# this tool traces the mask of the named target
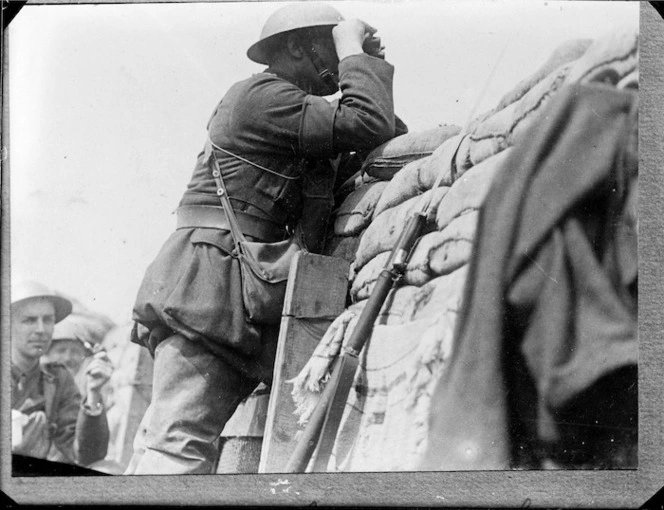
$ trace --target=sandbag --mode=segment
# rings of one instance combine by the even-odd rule
[[[402,471],[415,469],[424,454],[428,429],[428,417],[433,390],[451,352],[456,315],[442,313],[432,319],[390,326],[376,326],[370,342],[375,345],[364,355],[345,409],[330,461],[327,467],[328,471],[363,472]]]
[[[558,46],[544,64],[532,74],[521,81],[500,100],[494,110],[495,113],[518,100],[534,86],[551,73],[561,66],[578,59],[588,50],[589,46],[593,43],[593,39],[574,39],[565,42]]]
[[[567,78],[567,83],[584,83],[599,82],[614,86],[618,84],[620,80],[638,68],[639,53],[638,48],[638,33],[623,26],[621,29],[613,30],[605,36],[598,39],[590,46],[586,52],[574,65]]]
[[[365,184],[349,194],[343,202],[337,211],[334,226],[334,234],[340,236],[351,236],[355,235],[365,228],[370,222],[376,205],[381,195],[388,183],[384,181],[379,181],[368,184]]]
[[[433,280],[422,287],[402,286],[392,291],[382,309],[370,339],[361,356],[361,364],[354,382],[355,391],[351,391],[330,465],[331,470],[366,470],[373,471],[414,469],[424,450],[428,431],[428,417],[433,384],[438,380],[445,361],[451,352],[457,313],[460,308],[467,272],[465,267],[449,275]],[[342,343],[350,338],[366,300],[349,307],[329,328],[308,363],[293,381],[293,397],[301,426],[307,422],[320,396],[322,382],[329,371],[331,362],[340,351]],[[388,442],[392,453],[386,457],[381,447]]]
[[[469,133],[467,143],[460,148],[457,158],[457,163],[465,170],[498,153],[512,145],[514,137],[513,132],[518,127],[526,128],[530,126],[549,99],[562,87],[573,64],[569,63],[560,67],[533,87],[520,99],[497,112],[475,127],[473,131]]]
[[[419,180],[419,175],[420,169],[432,156],[428,156],[405,165],[400,171],[396,173],[381,195],[375,207],[373,215],[374,219],[382,212],[424,192],[428,189],[421,186]]]
[[[448,186],[452,185],[454,168],[451,163],[458,146],[464,139],[464,135],[456,135],[446,141],[428,157],[413,162],[407,165],[396,174],[383,192],[374,210],[375,219],[380,213],[432,188],[438,177],[442,172],[442,179],[439,186]],[[453,177],[457,178],[462,174],[457,170]]]
[[[449,188],[449,192],[443,197],[437,208],[436,220],[437,230],[442,230],[455,218],[469,210],[478,209],[483,202],[489,190],[494,177],[503,164],[512,149],[510,148],[485,160],[467,171]]]
[[[380,253],[391,250],[412,214],[421,209],[425,201],[431,199],[426,228],[430,229],[435,227],[435,218],[438,205],[450,188],[442,187],[411,198],[395,207],[386,210],[377,216],[366,229],[358,246],[354,266],[357,271],[371,259]]]
[[[638,65],[638,34],[632,30],[624,29],[620,31],[615,31],[593,42],[581,57],[557,68],[533,87],[519,99],[479,123],[474,123],[469,132],[468,144],[461,147],[457,159],[457,163],[463,171],[510,146],[531,126],[537,115],[564,84],[598,82],[613,86],[636,69]]]
[[[390,180],[394,174],[410,162],[428,156],[446,140],[460,132],[460,126],[444,125],[423,131],[408,133],[396,137],[375,148],[365,159],[361,171],[379,179]]]
[[[431,246],[428,256],[430,272],[435,275],[445,275],[468,263],[471,259],[479,212],[478,210],[470,210],[453,219],[443,231],[429,234]]]
[[[621,89],[633,89],[638,90],[639,86],[639,71],[635,70],[626,76],[617,84],[616,88]]]
[[[421,286],[431,280],[438,275],[443,275],[451,272],[466,264],[470,258],[477,220],[477,210],[462,215],[454,220],[442,232],[431,232],[421,237],[414,248],[402,279],[403,284],[408,285]],[[386,251],[374,257],[358,270],[352,282],[351,289],[351,297],[354,302],[368,298],[382,270],[390,255],[390,251]]]

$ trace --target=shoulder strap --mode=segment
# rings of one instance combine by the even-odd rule
[[[213,152],[210,156],[210,164],[213,176],[215,180],[217,187],[216,191],[227,217],[234,242],[237,250],[240,251],[241,249],[240,243],[246,242],[246,239],[240,228],[234,212],[224,183],[221,175],[221,171],[215,155]]]
[[[290,180],[297,180],[301,178],[301,176],[289,176],[285,175],[253,162],[245,158],[235,154],[215,144],[212,141],[208,131],[208,142],[212,148],[216,149],[229,155],[237,159],[253,166],[261,170],[272,174],[285,179]]]

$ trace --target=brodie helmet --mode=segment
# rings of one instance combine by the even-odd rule
[[[72,309],[72,303],[67,299],[58,295],[51,289],[45,285],[34,281],[21,281],[12,286],[11,293],[11,303],[12,307],[27,300],[37,298],[45,298],[51,301],[54,307],[55,313],[55,323],[59,322],[71,313]]]
[[[327,26],[335,26],[345,18],[333,7],[323,3],[304,1],[299,2],[282,7],[273,13],[267,20],[261,32],[260,39],[248,49],[247,56],[254,62],[267,65],[267,49],[274,41],[273,37],[279,34],[293,30],[312,27]]]

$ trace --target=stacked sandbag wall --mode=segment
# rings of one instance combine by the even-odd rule
[[[429,406],[432,390],[453,347],[453,334],[473,245],[478,212],[497,171],[511,171],[503,166],[511,148],[524,131],[537,121],[537,115],[559,89],[569,83],[591,83],[601,86],[638,88],[638,34],[628,31],[612,33],[595,41],[574,40],[561,45],[535,73],[518,83],[491,111],[479,116],[462,130],[453,126],[442,126],[428,131],[409,133],[396,138],[379,147],[367,157],[353,189],[336,211],[333,232],[326,246],[326,254],[344,258],[351,263],[350,307],[329,329],[308,365],[294,382],[294,398],[299,407],[302,423],[308,419],[320,385],[322,363],[338,352],[342,341],[347,341],[391,249],[410,215],[429,198],[431,203],[426,228],[412,252],[404,277],[385,303],[370,340],[362,354],[360,366],[346,408],[329,471],[382,471],[415,469],[426,445]],[[443,174],[439,188],[431,189],[438,175]]]

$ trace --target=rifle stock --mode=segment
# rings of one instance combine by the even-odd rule
[[[359,362],[358,356],[371,335],[375,321],[391,289],[404,273],[412,250],[426,221],[426,213],[417,211],[409,220],[395,244],[390,257],[380,274],[350,338],[339,359],[300,440],[288,461],[285,472],[292,473],[301,473],[305,471],[317,447],[318,449],[314,463],[314,471],[326,471],[328,463],[343,413]]]

